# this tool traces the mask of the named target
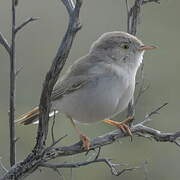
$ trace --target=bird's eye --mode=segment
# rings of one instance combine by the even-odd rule
[[[129,45],[128,44],[124,44],[121,46],[123,49],[127,49],[125,50],[129,49]]]

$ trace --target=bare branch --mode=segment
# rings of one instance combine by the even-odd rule
[[[135,3],[134,4],[127,13],[128,23],[127,29],[128,33],[135,35],[136,35],[137,29],[138,21],[141,11],[142,5],[153,2],[158,3],[160,3],[160,0],[135,0]]]
[[[12,6],[11,8],[12,12],[11,29],[11,45],[10,62],[10,82],[9,99],[9,122],[10,140],[10,165],[13,166],[16,162],[16,136],[15,119],[15,101],[16,83],[16,65],[15,48],[15,34],[16,18],[16,14],[15,1],[13,0],[11,1]]]
[[[67,31],[61,43],[56,55],[48,72],[45,79],[43,86],[42,95],[41,93],[40,103],[39,107],[40,111],[37,140],[36,145],[34,150],[37,151],[42,150],[45,144],[48,132],[49,113],[50,111],[50,99],[53,88],[65,63],[72,45],[75,36],[77,32],[80,28],[81,27],[79,23],[79,15],[81,4],[81,0],[77,0],[74,8],[73,13],[68,8],[72,7],[73,1],[66,1],[62,0],[68,11],[69,15],[69,23]]]
[[[33,17],[29,18],[26,20],[20,25],[15,29],[15,34],[17,34],[17,32],[18,32],[28,24],[39,19],[39,17]]]
[[[67,137],[67,134],[61,137],[57,140],[53,142],[52,143],[49,147],[45,148],[44,151],[45,152],[53,147],[66,137]]]
[[[135,0],[135,1],[132,7],[129,10],[128,0],[126,0],[127,17],[127,32],[131,34],[136,35],[138,25],[141,11],[141,9],[143,5],[144,4],[148,3],[153,2],[159,3],[159,0]],[[129,118],[129,116],[133,117],[135,115],[135,111],[134,96],[128,105],[127,115]]]
[[[119,171],[116,167],[122,165],[120,164],[116,164],[112,163],[110,159],[104,158],[99,158],[101,159],[96,159],[89,161],[80,162],[70,163],[54,164],[46,163],[42,163],[40,166],[48,168],[56,169],[59,168],[78,168],[82,166],[84,166],[95,163],[104,163],[110,168],[112,175],[118,176],[122,174],[127,171],[131,171],[136,170],[142,168],[140,167],[135,167],[129,168],[125,168]]]
[[[159,111],[163,108],[168,105],[168,103],[164,103],[164,104],[160,106],[145,116],[145,119],[140,123],[143,125],[148,122],[152,120],[150,118],[152,115],[159,114]]]
[[[68,12],[69,16],[71,16],[74,11],[75,7],[73,0],[61,0],[65,6]]]
[[[44,150],[42,154],[37,154],[37,156],[34,155],[36,154],[30,154],[27,158],[27,159],[22,162],[18,163],[8,171],[8,173],[0,180],[4,180],[9,179],[8,177],[12,176],[23,177],[29,175],[28,173],[30,173],[36,169],[43,164],[43,166],[47,166],[43,163],[45,163],[50,160],[60,157],[73,155],[81,153],[86,152],[86,150],[82,149],[82,141],[81,143],[80,141],[70,146],[56,147],[53,146],[53,145],[45,149]],[[144,135],[145,138],[147,134],[148,136],[146,137],[150,137],[159,142],[168,142],[175,143],[179,148],[180,146],[180,131],[178,131],[174,133],[160,132],[159,130],[148,127],[143,125],[143,121],[139,123],[132,126],[131,128],[131,132],[135,135]],[[121,138],[127,137],[128,135],[118,129],[118,130],[113,131],[105,134],[101,136],[97,137],[91,141],[91,145],[90,150],[93,150],[115,142],[117,140]],[[67,163],[62,165],[62,164],[58,165],[60,169],[63,165],[64,169],[66,167],[76,168],[74,167],[80,166],[87,165],[95,162],[99,162],[99,157],[100,149],[97,156],[92,160],[90,161],[81,162],[77,164]],[[149,113],[149,117],[156,113],[166,105],[166,103]],[[121,175],[124,171],[128,171],[132,169],[130,168],[126,168],[125,170],[119,171],[116,170],[114,176],[116,174]],[[109,161],[107,163],[110,167],[114,167],[109,165]],[[136,166],[135,169],[137,169]],[[146,116],[145,119],[147,118]],[[120,174],[118,173],[121,172]]]
[[[5,48],[9,55],[11,54],[11,49],[7,41],[4,36],[3,36],[1,32],[0,33],[0,44]]]
[[[172,142],[176,144],[177,145],[179,145],[180,131],[173,133],[165,133],[161,132],[158,130],[145,126],[140,123],[131,127],[131,132],[136,135],[136,134],[139,135],[139,133],[143,134],[147,135],[146,134],[153,138],[154,140],[162,142]],[[57,157],[66,156],[72,155],[84,152],[86,151],[83,149],[82,148],[82,144],[83,143],[79,142],[75,144],[70,146],[54,148],[49,149],[45,154],[44,158],[48,161]],[[95,149],[106,145],[114,143],[117,139],[122,138],[127,136],[129,135],[125,134],[119,130],[114,130],[116,131],[113,131],[103,135],[96,138],[91,141],[91,149]]]
[[[45,80],[43,84],[42,94],[41,95],[39,108],[40,110],[39,122],[36,141],[36,144],[34,148],[30,154],[22,162],[18,163],[11,168],[11,170],[1,179],[19,179],[23,178],[27,176],[38,168],[39,164],[42,160],[43,155],[44,157],[44,152],[48,130],[48,126],[50,107],[50,99],[53,88],[55,84],[64,65],[69,53],[74,39],[76,34],[81,27],[79,21],[79,15],[80,9],[82,2],[81,0],[76,0],[76,3],[74,7],[73,5],[73,1],[71,0],[67,0],[69,1],[62,0],[62,1],[66,7],[69,14],[69,22],[67,30],[65,35],[58,49],[57,53],[47,74],[45,78]]]

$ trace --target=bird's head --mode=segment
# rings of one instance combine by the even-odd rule
[[[137,69],[141,63],[143,59],[143,55],[146,50],[151,50],[157,48],[155,46],[151,46],[145,45],[136,37],[130,34],[123,32],[117,31],[113,31],[115,32],[108,32],[104,34],[96,41],[95,41],[91,47],[90,52],[95,52],[93,53],[99,54],[103,56],[107,56],[112,59],[115,63],[119,64],[122,67],[127,67]]]

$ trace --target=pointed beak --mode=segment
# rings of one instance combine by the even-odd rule
[[[155,46],[143,45],[141,46],[139,46],[141,47],[137,49],[140,51],[143,51],[156,49],[158,47]]]

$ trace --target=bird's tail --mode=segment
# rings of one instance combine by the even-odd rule
[[[40,108],[36,107],[35,108],[28,112],[24,114],[18,119],[17,118],[16,123],[19,123],[24,125],[28,125],[34,123],[36,123],[38,120],[39,113],[39,109]]]
[[[28,112],[24,114],[18,119],[14,122],[19,123],[25,125],[34,124],[38,124],[39,120],[38,121],[39,113],[39,107],[35,107],[35,108]],[[49,117],[53,117],[59,112],[56,110],[54,110],[50,112]]]

